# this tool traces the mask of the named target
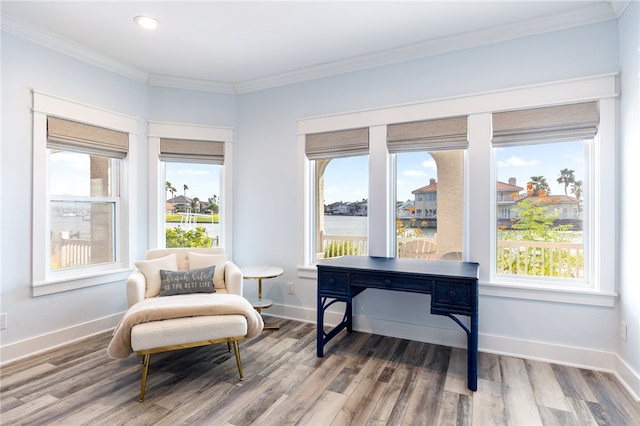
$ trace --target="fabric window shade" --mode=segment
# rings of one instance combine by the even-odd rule
[[[224,164],[224,142],[214,141],[196,140],[176,139],[160,138],[160,160],[174,162],[191,162],[217,164],[221,165]]]
[[[305,150],[307,157],[311,160],[344,157],[368,154],[369,148],[369,127],[362,128],[320,133],[306,135]]]
[[[562,141],[591,138],[596,134],[599,121],[598,107],[595,101],[575,104],[561,105],[514,111],[501,112],[493,114],[493,145],[505,146],[536,143],[547,143],[551,141],[562,142]]]
[[[82,123],[51,116],[47,116],[47,148],[54,149],[68,150],[90,154],[95,154],[118,158],[124,158],[128,152],[129,138],[128,133]]]
[[[464,149],[468,148],[468,123],[467,116],[436,119],[392,124],[387,125],[387,146],[390,153],[432,150],[441,150]]]

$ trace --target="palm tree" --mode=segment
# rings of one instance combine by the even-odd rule
[[[550,194],[550,188],[548,182],[544,176],[532,176],[531,181],[527,184],[531,189],[531,193],[530,195],[538,197],[540,190],[543,190],[546,194]]]
[[[560,171],[560,175],[557,179],[558,184],[564,184],[564,187],[565,195],[567,195],[567,189],[569,185],[575,182],[574,170],[572,170],[565,168]]]
[[[187,184],[184,184],[183,187],[183,192],[184,190],[183,194],[186,200],[186,192],[189,188]]]
[[[174,195],[176,191],[176,188],[168,181],[166,181],[166,190],[170,192],[171,196],[171,198],[174,198]]]
[[[579,180],[572,182],[571,193],[574,194],[577,199],[581,199],[583,188],[582,189],[583,184],[582,180]]]

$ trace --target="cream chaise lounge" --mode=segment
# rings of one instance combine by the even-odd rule
[[[227,259],[223,249],[217,248],[184,248],[152,249],[147,252],[145,261],[136,262],[136,269],[127,280],[128,310],[114,332],[114,336],[106,351],[113,358],[126,358],[133,352],[143,357],[143,367],[139,400],[143,402],[151,354],[173,350],[226,342],[229,347],[233,346],[240,378],[244,379],[238,344],[238,340],[259,335],[264,325],[261,317],[242,296],[243,277],[239,268]],[[205,279],[211,288],[193,291],[194,283],[183,285],[179,279],[187,279],[187,275]],[[203,270],[212,273],[207,276],[201,274]],[[180,272],[163,272],[163,279],[159,270]],[[177,281],[177,286],[170,287]]]

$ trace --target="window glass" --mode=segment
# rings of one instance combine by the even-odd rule
[[[463,231],[463,150],[448,150],[446,151],[434,151],[400,152],[396,154],[396,240],[395,254],[399,258],[462,260]]]
[[[165,241],[166,247],[214,247],[220,245],[220,214],[221,194],[220,179],[222,166],[215,164],[187,162],[162,162],[165,166]]]
[[[56,270],[108,263],[116,261],[116,221],[119,202],[119,173],[121,160],[104,156],[73,152],[56,149],[48,149],[49,165],[49,189],[50,197],[49,214],[51,239],[50,254],[50,270]]]
[[[345,255],[368,255],[368,155],[315,160],[316,174],[316,238],[315,245],[316,260]]]
[[[514,146],[495,149],[497,164],[496,250],[497,254],[496,270],[497,274],[508,274],[531,277],[552,277],[562,279],[585,280],[585,218],[587,217],[584,184],[586,177],[585,163],[586,143],[582,141],[565,142]]]

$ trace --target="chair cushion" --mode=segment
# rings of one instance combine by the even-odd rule
[[[213,281],[215,266],[203,268],[175,271],[160,270],[161,286],[160,296],[168,296],[180,294],[201,293],[211,293],[215,292]]]
[[[204,254],[193,252],[189,252],[188,256],[190,269],[199,268],[203,268],[212,266],[216,266],[213,279],[215,289],[225,288],[224,276],[225,278],[224,270],[227,259],[227,254]]]
[[[188,317],[143,323],[133,327],[131,331],[131,346],[134,351],[151,349],[230,337],[242,337],[247,335],[247,319],[241,315],[217,315],[215,316],[204,316]]]
[[[135,263],[136,268],[142,272],[145,277],[146,283],[145,298],[158,296],[161,290],[161,283],[160,270],[178,270],[177,258],[175,254],[169,254],[169,255],[151,260],[137,261]]]

